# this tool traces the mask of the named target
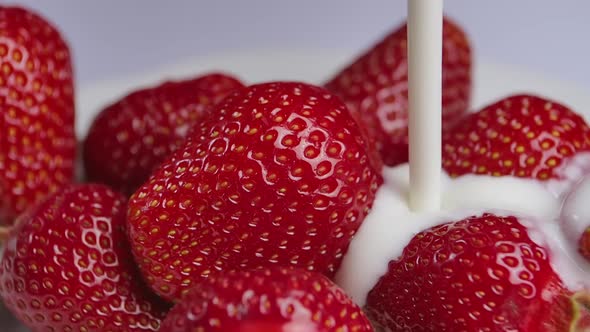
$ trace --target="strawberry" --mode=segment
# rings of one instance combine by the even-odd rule
[[[580,237],[579,242],[579,250],[583,257],[590,262],[590,225],[582,234]]]
[[[249,271],[233,271],[213,276],[197,283],[193,289],[171,310],[162,324],[160,332],[218,331],[231,332],[258,331],[320,331],[324,332],[337,331],[372,331],[371,325],[359,307],[337,286],[321,274],[298,269],[276,267]]]
[[[38,205],[28,210],[17,219],[15,228],[6,243],[0,267],[0,294],[6,306],[27,326],[36,331],[156,331],[167,309],[143,284],[132,257],[124,228],[125,224],[126,201],[123,196],[101,185],[68,185],[61,191],[50,196]]]
[[[255,85],[236,91],[213,109],[210,115],[194,128],[185,142],[130,199],[128,215],[129,232],[133,251],[146,280],[157,293],[170,300],[176,300],[200,278],[206,278],[211,272],[238,269],[248,269],[273,265],[288,265],[316,271],[332,276],[338,267],[351,239],[367,214],[382,180],[379,170],[369,162],[368,147],[358,127],[340,100],[322,88],[296,82],[276,82]]]
[[[362,123],[367,135],[379,151],[385,164],[392,166],[408,161],[408,70],[407,47],[407,26],[403,25],[389,34],[382,40],[327,82],[325,86],[331,91],[344,99],[355,120]],[[443,88],[442,93],[443,123],[448,124],[468,110],[471,92],[471,50],[469,42],[463,30],[456,24],[445,18],[443,29]]]
[[[74,105],[72,69],[68,47],[58,31],[45,19],[25,9],[0,5],[0,223],[11,224],[15,217],[29,206],[39,201],[73,178],[76,147],[74,124]]]
[[[224,74],[214,73],[187,80],[164,83],[158,86],[139,90],[132,93],[104,109],[94,121],[84,142],[84,162],[86,174],[89,180],[107,184],[129,195],[148,179],[150,173],[185,139],[189,127],[200,121],[210,108],[233,90],[244,86],[236,79]]]
[[[590,315],[589,294],[583,291],[573,294],[567,289],[551,266],[549,261],[551,254],[548,250],[532,241],[525,228],[515,216],[502,217],[490,214],[483,214],[452,223],[443,224],[421,232],[412,239],[399,258],[390,262],[386,273],[370,292],[367,298],[367,313],[380,327],[398,331],[518,331],[550,332],[565,331],[584,331]]]
[[[476,113],[468,114],[452,126],[447,128],[443,134],[443,168],[453,177],[469,174],[480,174],[498,176],[513,176],[539,179],[537,180],[562,179],[561,169],[566,161],[577,153],[590,150],[590,129],[584,119],[565,106],[553,101],[530,95],[515,95],[504,99],[486,107]]]

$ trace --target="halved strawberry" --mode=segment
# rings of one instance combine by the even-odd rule
[[[194,288],[171,310],[162,324],[160,332],[216,331],[232,332],[263,331],[269,332],[296,331],[315,331],[330,332],[347,331],[354,332],[373,331],[369,322],[359,307],[337,286],[321,274],[297,269],[276,267],[250,271],[232,271],[212,276],[195,284]]]
[[[574,294],[564,286],[559,276],[550,264],[551,252],[531,240],[527,229],[513,216],[504,217],[490,214],[484,214],[455,222],[443,224],[424,231],[415,236],[404,250],[402,256],[390,262],[386,273],[367,296],[367,313],[380,327],[397,331],[529,331],[546,332],[569,331],[586,331],[590,309],[588,292],[583,291]]]
[[[531,95],[515,95],[501,100],[484,108],[479,112],[466,115],[452,126],[447,128],[443,135],[443,168],[453,177],[469,174],[481,174],[497,176],[511,175],[519,177],[534,178],[540,180],[561,179],[562,175],[559,171],[567,160],[577,153],[590,150],[590,129],[582,117],[558,102]]]
[[[58,31],[46,20],[33,12],[17,7],[0,6],[0,223],[11,223],[18,214],[64,184],[72,180],[74,172],[74,161],[76,153],[76,144],[74,126],[74,99],[72,67],[68,47]]]
[[[137,90],[104,109],[94,121],[84,142],[84,163],[86,175],[90,181],[104,183],[129,195],[147,180],[152,171],[184,141],[189,128],[205,116],[209,109],[232,91],[243,86],[237,79],[225,74],[212,73],[191,79],[181,81],[167,82],[155,87]]]
[[[392,166],[408,161],[408,70],[407,47],[407,26],[404,25],[391,33],[335,76],[325,85],[329,90],[343,98],[355,119],[362,124],[371,140],[377,147],[385,164]],[[448,124],[468,110],[471,93],[471,47],[463,29],[445,17],[443,29],[443,78],[442,103],[444,124]]]
[[[156,331],[167,309],[167,305],[150,293],[143,283],[132,258],[125,231],[126,200],[123,196],[101,185],[71,185],[52,195],[35,207],[28,210],[17,219],[15,228],[5,244],[0,270],[0,295],[6,306],[27,326],[35,331]]]
[[[340,100],[322,88],[296,82],[277,82],[254,85],[237,91],[216,106],[208,117],[195,127],[185,142],[130,199],[128,216],[129,232],[135,256],[146,279],[153,289],[167,299],[176,300],[199,279],[208,277],[212,272],[278,265],[289,265],[332,275],[338,267],[351,239],[369,211],[382,178],[368,156],[368,146],[355,123]]]

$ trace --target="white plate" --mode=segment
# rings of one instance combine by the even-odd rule
[[[258,50],[192,59],[149,71],[145,73],[127,77],[121,77],[81,87],[78,91],[77,132],[79,137],[83,138],[93,118],[100,109],[136,88],[150,86],[166,79],[188,77],[210,71],[221,70],[235,74],[246,82],[252,83],[273,80],[299,80],[319,84],[356,56],[356,52],[345,51],[299,50]],[[498,65],[483,60],[476,64],[474,75],[475,85],[473,107],[475,109],[509,94],[527,92],[543,95],[568,105],[590,120],[590,95],[574,85],[557,81],[539,74],[508,66]],[[26,329],[18,328],[17,323],[0,309],[0,331],[26,331]]]

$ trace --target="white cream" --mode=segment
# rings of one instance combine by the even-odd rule
[[[567,174],[566,180],[545,182],[513,177],[496,177],[477,175],[468,175],[451,180],[443,171],[442,178],[442,210],[435,213],[414,213],[409,210],[407,202],[409,186],[409,168],[407,164],[383,169],[384,184],[378,191],[373,208],[354,238],[335,278],[336,282],[362,307],[365,303],[367,294],[386,271],[389,262],[399,257],[411,238],[421,231],[448,221],[456,221],[485,212],[496,212],[502,215],[516,215],[530,230],[531,239],[540,245],[548,245],[551,252],[551,265],[560,275],[568,287],[575,289],[583,286],[590,287],[590,267],[583,260],[560,230],[559,224],[563,195],[572,185],[575,179],[585,172],[590,164],[590,153],[573,161],[561,170],[562,174]],[[576,203],[572,210],[572,214],[578,213],[590,217],[590,204]],[[588,180],[587,197],[577,200],[590,202],[590,180]]]
[[[582,177],[590,172],[590,153],[579,153],[562,166],[556,170],[557,175],[564,180],[549,180],[547,184],[549,189],[557,195],[561,195],[569,191],[573,185],[580,181]]]
[[[541,223],[533,219],[528,220],[519,218],[520,222],[528,228],[528,234],[531,239],[540,246],[548,247],[550,251],[550,262],[553,269],[560,277],[564,283],[569,289],[574,290],[585,288],[590,288],[590,264],[577,252],[577,241],[573,243],[569,241],[563,232],[557,219],[553,219],[552,222]]]
[[[563,230],[569,241],[573,243],[577,243],[581,235],[588,226],[590,226],[590,174],[582,179],[566,197],[564,202],[561,221]]]
[[[379,189],[371,213],[367,216],[352,242],[335,277],[336,283],[340,285],[357,304],[364,305],[367,294],[380,278],[387,270],[387,265],[390,260],[400,255],[405,246],[415,234],[428,227],[443,222],[443,218],[432,215],[411,213],[407,203],[408,185],[407,181],[399,186],[389,181]]]

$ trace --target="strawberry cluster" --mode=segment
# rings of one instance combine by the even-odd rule
[[[214,73],[137,90],[100,111],[81,145],[87,183],[74,183],[75,150],[73,88],[69,49],[56,29],[42,17],[25,9],[0,6],[0,219],[8,228],[0,268],[0,295],[7,308],[24,324],[35,331],[377,331],[586,331],[590,326],[590,296],[587,289],[570,289],[551,263],[553,252],[530,236],[527,224],[517,216],[486,212],[460,220],[451,220],[414,235],[399,257],[393,258],[360,307],[332,280],[384,185],[383,168],[407,162],[408,149],[407,54],[406,26],[394,31],[321,87],[299,82],[269,82],[246,85],[228,74]],[[471,87],[471,47],[461,27],[445,18],[443,61],[443,168],[451,177],[472,176],[518,177],[542,182],[564,180],[563,168],[574,158],[590,151],[590,129],[584,119],[565,106],[537,96],[521,95],[506,98],[475,113],[468,113]],[[577,237],[580,260],[590,257],[590,227]]]

